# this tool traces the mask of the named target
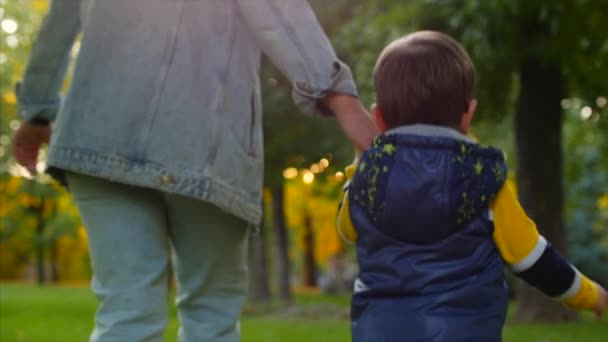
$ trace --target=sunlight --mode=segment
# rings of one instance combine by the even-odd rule
[[[3,19],[1,23],[0,22],[0,27],[1,27],[3,31],[9,34],[12,34],[16,32],[18,28],[18,25],[16,21],[12,19]]]
[[[342,172],[336,172],[335,177],[337,181],[343,181],[345,177],[345,174]]]
[[[0,145],[3,145],[4,146],[9,144],[10,143],[10,139],[7,135],[3,135],[1,136],[0,137]]]
[[[9,125],[9,127],[12,129],[10,130],[16,131],[20,126],[20,122],[17,120],[12,120]]]
[[[582,108],[580,112],[580,116],[583,120],[587,120],[591,117],[593,113],[592,109],[588,106],[586,106]]]
[[[45,161],[39,161],[36,165],[36,171],[41,174],[45,172],[47,165]]]
[[[298,176],[298,170],[295,168],[291,167],[286,169],[283,171],[283,177],[286,179],[292,179]]]
[[[76,41],[73,46],[71,52],[71,57],[74,58],[78,55],[79,51],[80,51],[81,45],[80,41]]]
[[[14,176],[28,179],[32,179],[34,178],[29,172],[26,168],[16,163],[13,163],[9,168],[9,173]]]
[[[302,178],[304,183],[306,184],[310,184],[314,181],[315,177],[315,176],[310,170],[306,170],[304,173]]]
[[[17,47],[19,43],[19,40],[16,36],[12,35],[11,35],[6,37],[6,42],[9,47],[13,48]]]

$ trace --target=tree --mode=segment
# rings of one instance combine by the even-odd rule
[[[3,193],[2,206],[0,212],[0,241],[3,246],[3,251],[12,263],[2,264],[1,276],[19,277],[23,267],[29,263],[30,255],[33,255],[37,282],[41,285],[49,281],[58,282],[61,278],[63,271],[61,259],[63,253],[71,252],[59,250],[59,244],[63,237],[77,238],[81,225],[80,220],[76,209],[66,192],[57,185],[45,181],[44,176],[40,179],[27,179],[4,174],[0,180],[0,189]],[[86,255],[86,243],[84,249]]]
[[[567,238],[570,256],[580,270],[608,287],[608,207],[608,159],[604,157],[608,154],[608,105],[605,97],[597,97],[595,106],[587,106],[577,99],[566,99],[563,103],[565,110],[564,143],[566,152],[565,156],[566,194],[566,225],[568,232]]]
[[[251,303],[258,304],[267,302],[271,299],[271,295],[269,283],[269,275],[268,271],[266,249],[267,251],[266,228],[266,225],[263,219],[256,234],[249,234],[248,264],[249,262],[249,299]]]

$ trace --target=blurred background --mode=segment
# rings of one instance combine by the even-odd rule
[[[352,67],[365,105],[374,103],[371,73],[378,54],[389,41],[418,29],[432,29],[447,32],[464,44],[476,64],[478,74],[477,97],[481,101],[473,132],[480,142],[504,149],[510,168],[509,181],[516,185],[523,204],[544,235],[574,262],[579,269],[599,282],[608,285],[608,34],[608,0],[533,1],[517,0],[310,0],[340,57]],[[264,203],[265,218],[259,234],[250,236],[250,299],[243,321],[243,341],[278,341],[288,338],[294,341],[343,341],[349,339],[348,296],[357,272],[354,247],[342,241],[335,229],[335,219],[344,181],[343,168],[353,160],[353,150],[332,120],[306,118],[292,105],[289,83],[267,62],[263,69],[266,161]],[[46,0],[0,0],[0,341],[83,341],[91,330],[95,301],[87,287],[91,276],[85,232],[69,195],[44,174],[33,178],[13,160],[10,150],[12,136],[20,123],[16,115],[15,82],[21,79],[32,43],[50,1]],[[608,321],[595,322],[586,315],[576,316],[510,278],[513,304],[505,336],[506,341],[608,341]],[[166,340],[175,340],[176,323],[174,314]],[[45,169],[44,153],[38,169]],[[79,44],[74,44],[73,56],[77,56]]]

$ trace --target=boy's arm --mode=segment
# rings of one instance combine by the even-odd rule
[[[22,82],[17,85],[16,92],[19,101],[19,115],[26,121],[31,121],[39,123],[50,122],[54,120],[61,103],[60,94],[69,60],[72,46],[80,30],[80,0],[53,0],[39,31],[38,36],[32,48]]]
[[[351,180],[355,170],[355,165],[351,165],[346,168],[346,172],[347,183],[345,184],[343,196],[339,206],[337,220],[337,227],[338,231],[344,240],[351,242],[355,242],[357,238],[357,234],[355,230],[350,217],[349,198],[348,190],[350,181]]]
[[[558,300],[570,308],[596,310],[600,304],[600,295],[604,290],[598,285],[586,277],[570,264],[538,233],[535,223],[528,217],[519,203],[511,186],[507,182],[497,196],[492,206],[494,224],[495,228],[493,238],[504,260],[511,268],[514,273],[528,283],[536,287],[545,294]]]

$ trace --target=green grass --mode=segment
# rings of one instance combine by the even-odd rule
[[[87,288],[71,287],[50,287],[42,288],[26,285],[0,285],[0,341],[5,342],[21,341],[34,342],[59,342],[86,341],[93,326],[93,316],[96,303],[94,297]],[[349,341],[349,326],[346,313],[348,308],[348,298],[308,294],[303,294],[296,297],[297,309],[279,313],[262,313],[246,314],[242,321],[242,342],[304,341]],[[504,333],[505,342],[569,342],[593,342],[608,341],[608,319],[598,322],[586,316],[578,322],[567,324],[508,324]],[[171,308],[171,320],[166,333],[166,341],[176,341],[177,322],[175,316],[175,308]]]

